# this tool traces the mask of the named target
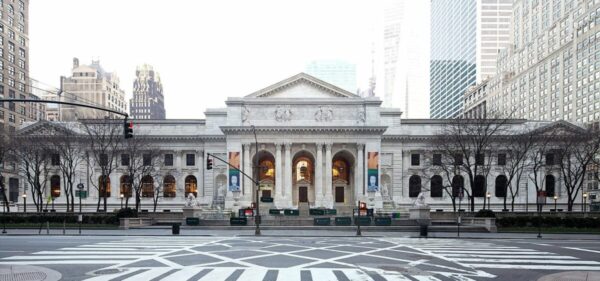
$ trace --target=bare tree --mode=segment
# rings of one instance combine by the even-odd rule
[[[46,191],[48,176],[49,157],[48,153],[48,149],[43,141],[35,141],[27,137],[19,137],[19,146],[15,146],[14,155],[18,162],[19,171],[24,176],[30,187],[31,197],[38,212],[43,212],[44,195]]]
[[[123,121],[116,119],[105,119],[101,120],[84,120],[82,124],[87,136],[87,142],[89,145],[88,156],[86,160],[91,167],[97,166],[100,170],[100,176],[97,184],[92,168],[90,175],[90,180],[92,184],[98,191],[99,195],[97,205],[97,210],[100,210],[101,199],[103,202],[104,211],[107,211],[107,190],[110,183],[110,176],[117,166],[117,158],[120,152],[120,147],[123,140]]]
[[[532,150],[536,142],[536,132],[530,128],[524,128],[523,130],[517,131],[503,138],[501,142],[503,148],[505,148],[499,156],[498,162],[505,162],[503,163],[498,163],[499,169],[506,178],[505,186],[500,188],[504,188],[503,196],[503,209],[508,210],[507,205],[508,193],[510,193],[510,200],[511,211],[514,211],[515,200],[519,193],[520,187],[524,173],[527,170],[529,157],[531,156]],[[504,159],[500,159],[500,155],[504,155]]]
[[[160,166],[160,150],[152,144],[149,137],[140,135],[124,141],[120,152],[128,159],[126,167],[127,175],[130,182],[130,185],[133,190],[135,198],[135,208],[139,211],[141,204],[141,197],[143,194],[143,190],[146,178],[151,177],[155,181],[154,177],[159,176],[157,171]]]
[[[63,180],[63,189],[65,193],[67,207],[67,211],[74,212],[75,205],[74,192],[74,188],[77,170],[79,166],[85,159],[85,150],[82,144],[82,136],[76,131],[78,127],[75,123],[63,123],[58,125],[62,127],[51,138],[52,147],[56,152],[59,158],[59,166]]]
[[[470,207],[471,211],[475,211],[475,196],[480,196],[484,198],[484,206],[486,202],[485,194],[479,194],[474,194],[476,185],[484,185],[483,193],[487,190],[487,180],[491,167],[493,156],[497,153],[496,137],[505,133],[508,121],[508,119],[502,118],[486,118],[472,119],[456,118],[448,121],[439,133],[435,142],[444,159],[449,159],[454,162],[447,168],[453,167],[458,169],[454,174],[466,174],[470,185],[470,192],[465,188],[464,190],[470,198]],[[481,175],[484,179],[484,183],[480,182]]]
[[[0,130],[0,164],[3,164],[2,169],[4,169],[4,165],[6,165],[7,161],[11,160],[12,151],[14,142],[14,136],[5,131],[3,127]],[[2,171],[0,170],[0,189],[2,192],[1,197],[2,195],[3,203],[9,213],[10,211],[10,206],[9,206],[6,186],[4,181],[4,177],[1,173]]]

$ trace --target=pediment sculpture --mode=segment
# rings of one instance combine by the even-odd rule
[[[318,110],[316,111],[315,116],[315,120],[318,122],[327,122],[332,120],[333,118],[333,108],[332,110],[331,106],[320,106]]]

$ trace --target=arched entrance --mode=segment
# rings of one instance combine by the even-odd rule
[[[276,174],[275,165],[275,158],[270,152],[262,150],[264,151],[259,151],[258,156],[259,169],[258,172],[259,177],[260,197],[261,202],[273,202],[273,198],[275,195],[275,172]],[[254,155],[252,163],[256,163],[256,155]]]
[[[354,206],[354,190],[353,186],[354,164],[354,157],[350,152],[343,150],[334,155],[332,162],[332,187],[331,185],[334,206]]]
[[[292,191],[292,201],[294,206],[298,206],[302,204],[314,205],[316,200],[315,196],[314,177],[314,159],[312,155],[305,151],[300,151],[293,157],[292,176],[292,182],[293,186]]]

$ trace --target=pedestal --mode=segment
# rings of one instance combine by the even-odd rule
[[[430,207],[426,206],[428,207],[411,207],[409,210],[409,218],[412,219],[416,220],[419,225],[430,225],[431,221],[430,216]]]

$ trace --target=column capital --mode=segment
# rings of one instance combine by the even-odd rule
[[[316,142],[315,144],[317,149],[322,149],[322,148],[324,144],[324,142]]]
[[[279,150],[280,150],[283,144],[282,142],[275,142],[274,144],[276,149]]]
[[[244,149],[250,149],[250,148],[252,144],[253,143],[243,143],[242,145]]]
[[[356,145],[358,150],[360,151],[364,150],[365,146],[365,143],[357,143]]]
[[[286,150],[291,150],[292,143],[290,142],[287,142],[283,143],[283,144]]]
[[[325,146],[328,151],[331,151],[333,144],[332,142],[328,142],[324,144],[326,145]]]

